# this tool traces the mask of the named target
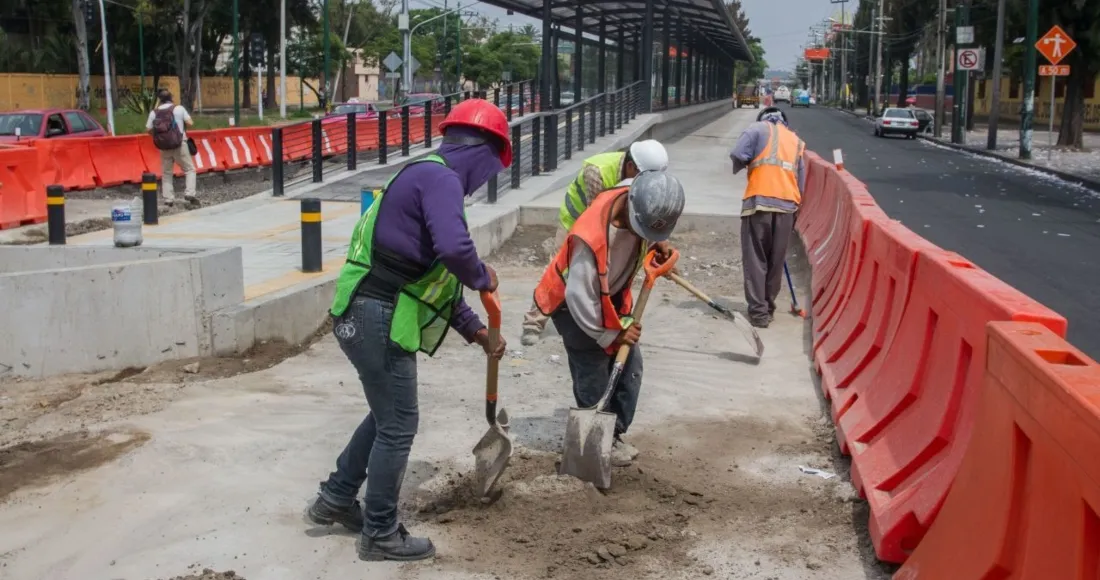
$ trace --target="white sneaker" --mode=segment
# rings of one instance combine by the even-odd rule
[[[637,448],[627,442],[620,439],[618,443],[622,448],[629,456],[630,459],[632,460],[636,459],[640,452]]]
[[[638,454],[636,449],[634,455],[632,456],[627,444],[619,440],[615,440],[610,455],[610,462],[613,467],[625,467],[631,465],[634,457]]]

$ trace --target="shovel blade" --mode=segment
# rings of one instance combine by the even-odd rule
[[[481,438],[473,450],[475,461],[475,474],[477,489],[482,498],[488,497],[492,489],[506,468],[513,452],[513,443],[508,433],[508,415],[502,408],[497,417],[497,422],[489,428],[485,435]]]
[[[592,483],[599,489],[609,489],[611,484],[611,472],[610,455],[613,442],[616,417],[613,413],[598,412],[594,409],[582,409],[572,408],[568,417],[560,474],[573,476],[583,481]]]

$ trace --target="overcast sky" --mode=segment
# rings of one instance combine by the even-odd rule
[[[796,58],[799,54],[799,47],[807,43],[811,26],[835,14],[839,20],[841,4],[832,4],[830,0],[741,0],[750,22],[749,26],[753,35],[762,39],[770,68],[793,70]],[[505,10],[484,3],[465,0],[463,4],[490,18],[495,18],[506,28],[510,23],[520,26],[531,23],[541,26],[540,21],[523,16],[508,16]],[[444,0],[410,0],[411,7],[442,7]],[[843,5],[850,16],[858,8],[858,0],[852,0]],[[455,6],[456,0],[447,0],[449,8]]]

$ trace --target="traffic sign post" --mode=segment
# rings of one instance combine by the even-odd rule
[[[982,71],[984,67],[984,49],[980,48],[960,48],[957,52],[957,58],[956,69],[964,71]]]
[[[1077,44],[1060,26],[1055,25],[1035,43],[1036,49],[1051,63],[1050,67],[1040,67],[1040,76],[1050,76],[1050,109],[1048,133],[1048,162],[1052,159],[1053,145],[1053,134],[1055,107],[1055,89],[1057,76],[1068,76],[1070,72],[1069,65],[1059,66],[1060,62],[1071,52],[1076,48]]]

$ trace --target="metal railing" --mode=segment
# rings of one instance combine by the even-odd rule
[[[438,126],[454,105],[470,98],[478,97],[492,101],[499,107],[502,102],[516,104],[507,108],[506,113],[510,119],[531,114],[538,105],[538,99],[533,97],[534,81],[528,80],[510,84],[488,91],[465,91],[439,97],[429,102],[411,103],[383,111],[329,116],[273,128],[271,137],[272,179],[274,196],[283,196],[287,185],[299,182],[323,183],[325,175],[334,171],[358,169],[360,162],[388,163],[392,154],[400,151],[401,156],[409,156],[414,146],[432,147],[434,139],[439,135]]]
[[[643,82],[639,81],[616,90],[598,94],[562,109],[542,111],[533,81],[523,81],[488,91],[468,91],[444,96],[431,106],[408,105],[371,119],[358,118],[355,113],[274,128],[271,157],[284,162],[273,163],[272,174],[275,196],[283,195],[286,185],[296,180],[322,182],[326,173],[333,170],[355,170],[360,162],[387,163],[398,147],[406,157],[414,146],[432,147],[434,139],[439,136],[438,125],[455,104],[469,98],[480,97],[495,103],[509,116],[513,154],[513,163],[494,177],[467,202],[486,201],[493,204],[508,190],[518,188],[529,178],[557,170],[559,163],[583,152],[599,138],[619,131],[642,112]]]
[[[513,155],[513,164],[494,177],[470,199],[469,203],[480,201],[495,203],[507,190],[519,188],[523,182],[532,177],[556,170],[560,161],[572,158],[574,152],[583,152],[586,146],[595,143],[596,139],[615,132],[637,116],[640,109],[642,82],[637,82],[614,91],[597,94],[563,109],[544,111],[511,124]]]

